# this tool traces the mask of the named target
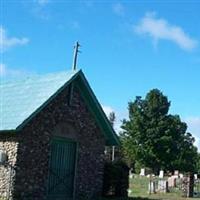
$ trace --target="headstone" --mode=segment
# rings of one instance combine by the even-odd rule
[[[141,168],[140,176],[145,176],[146,175],[145,172],[145,168]]]
[[[160,192],[167,193],[168,191],[168,181],[164,180],[159,180],[158,183],[158,191]]]
[[[197,180],[198,178],[197,174],[194,174],[194,179]]]
[[[155,193],[156,189],[155,188],[155,182],[151,181],[150,181],[148,186],[148,190],[149,194]]]
[[[180,172],[179,176],[182,180],[184,176],[182,173],[181,174]]]
[[[168,178],[168,187],[173,188],[171,187],[176,187],[176,176],[172,176]]]
[[[164,178],[164,171],[162,170],[160,170],[159,174],[159,178]]]
[[[179,176],[179,170],[175,170],[174,173],[174,177],[175,175],[177,179]]]
[[[150,178],[152,176],[149,174],[145,177]]]
[[[186,176],[184,176],[182,180],[182,197],[187,197],[188,185],[188,177]]]
[[[132,179],[134,175],[131,173],[129,175],[130,180],[131,179]]]
[[[183,195],[185,197],[193,197],[194,191],[194,175],[192,173],[188,173],[190,174],[186,174],[188,175],[184,177],[182,182],[183,186],[182,185]]]
[[[168,177],[171,177],[173,175],[172,172],[168,172]]]

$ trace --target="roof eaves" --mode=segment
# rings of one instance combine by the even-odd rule
[[[91,101],[87,103],[91,110],[100,126],[100,127],[104,133],[105,136],[107,140],[107,144],[115,146],[115,145],[119,145],[120,143],[119,139],[109,121],[96,97],[91,88],[89,84],[82,71],[80,71],[80,77],[87,89],[87,91],[84,91],[83,93],[84,88],[80,88],[80,90],[85,97],[86,101]],[[87,92],[88,90],[88,95],[87,96]],[[80,84],[78,85],[82,85],[84,84]],[[92,99],[89,99],[90,98]]]
[[[15,133],[17,131],[15,130],[11,129],[13,130],[0,130],[0,134]]]

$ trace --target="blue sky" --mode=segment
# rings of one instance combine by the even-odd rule
[[[188,123],[189,129],[194,135],[200,148],[200,110],[199,106],[200,96],[200,1],[169,1],[165,2],[157,1],[103,1],[33,0],[2,0],[0,16],[0,51],[1,56],[0,65],[0,79],[7,79],[35,74],[42,74],[71,69],[74,42],[78,40],[82,45],[78,60],[78,67],[82,69],[87,77],[96,95],[107,113],[113,109],[118,117],[117,126],[119,127],[121,119],[127,116],[127,102],[133,100],[137,94],[143,96],[152,88],[159,88],[171,101],[171,113],[180,115],[182,119]]]

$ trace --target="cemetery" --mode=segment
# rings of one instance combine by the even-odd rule
[[[179,171],[175,170],[173,174],[164,174],[163,170],[162,169],[157,177],[153,174],[148,174],[145,172],[145,168],[141,168],[140,174],[135,174],[131,173],[129,174],[130,182],[129,192],[129,196],[153,199],[175,199],[173,200],[180,199],[200,199],[200,177],[195,174],[192,175],[179,173]]]

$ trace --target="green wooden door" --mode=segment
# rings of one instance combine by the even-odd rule
[[[59,138],[55,138],[52,140],[51,147],[51,153],[49,166],[49,170],[48,191],[48,200],[66,200],[71,199],[73,198],[74,180],[75,171],[76,149],[76,143],[65,139]]]

